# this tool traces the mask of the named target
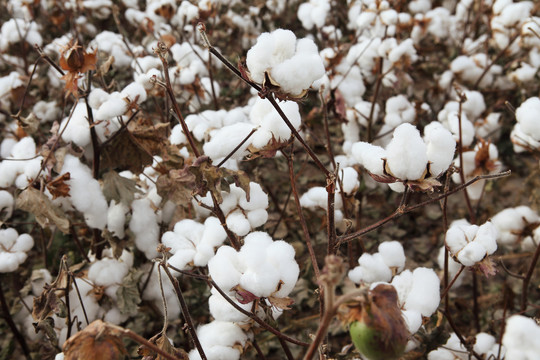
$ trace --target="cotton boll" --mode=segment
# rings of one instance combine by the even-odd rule
[[[93,178],[91,171],[87,166],[81,163],[79,159],[71,155],[65,155],[64,162],[61,173],[70,173],[70,179],[65,182],[70,186],[69,193],[72,204],[76,209],[84,214],[85,221],[89,227],[103,230],[107,224],[108,206],[98,181]]]
[[[421,178],[425,172],[428,159],[426,154],[427,150],[426,146],[422,139],[418,130],[411,124],[406,123],[397,127],[394,132],[392,140],[386,148],[387,165],[393,175],[398,178],[405,180],[416,180]]]
[[[422,324],[422,315],[420,312],[413,310],[404,310],[403,309],[402,314],[404,318],[408,329],[410,334],[415,334],[420,328]]]
[[[438,177],[451,165],[454,155],[456,143],[451,133],[446,129],[438,121],[433,121],[424,128],[424,139],[427,149],[427,157],[430,164],[429,170],[433,177]]]
[[[523,132],[530,136],[535,140],[540,141],[540,127],[538,123],[538,118],[540,115],[540,98],[536,97],[531,97],[521,104],[516,110],[516,120],[518,121]]]
[[[249,221],[251,229],[264,225],[267,222],[268,218],[268,212],[264,209],[257,209],[255,210],[249,211],[247,214],[247,220]]]
[[[242,197],[239,200],[238,204],[245,210],[254,210],[264,208],[264,209],[268,207],[268,195],[264,192],[259,184],[254,182],[250,182],[249,186],[250,192],[250,197],[249,202],[244,192]]]
[[[508,208],[501,211],[494,216],[493,216],[491,221],[498,231],[497,242],[504,245],[515,245],[520,237],[520,234],[524,229],[527,223],[531,223],[540,222],[540,218],[536,212],[526,206],[521,206],[514,208]]]
[[[449,253],[448,260],[448,270],[449,278],[453,280],[455,276],[460,270],[462,265],[454,260]],[[445,248],[446,247],[442,246],[439,251],[437,259],[438,264],[440,269],[444,269],[445,253]],[[462,275],[455,280],[452,286],[452,290],[458,287],[462,284],[463,280]]]
[[[360,185],[358,178],[358,174],[354,168],[350,167],[344,167],[339,173],[339,177],[341,181],[341,186],[338,182],[338,185],[343,187],[343,192],[348,195],[350,195],[356,191]]]
[[[540,354],[540,345],[538,342],[538,338],[540,338],[540,328],[533,319],[520,315],[512,315],[507,321],[502,343],[506,349],[506,359],[538,359],[538,354]]]
[[[311,208],[321,207],[326,209],[327,205],[327,198],[328,196],[326,190],[322,187],[312,187],[306,193],[302,195],[300,199],[300,203],[302,207]]]
[[[127,99],[132,102],[137,102],[135,103],[140,104],[146,100],[147,96],[146,90],[145,90],[144,86],[136,82],[133,82],[128,85],[121,91],[120,96]]]
[[[381,147],[377,146],[364,142],[358,142],[352,145],[351,151],[354,158],[371,173],[377,175],[384,175],[383,162],[383,158],[384,160],[387,156],[386,150]]]
[[[481,354],[485,354],[490,350],[491,350],[496,343],[496,339],[491,335],[483,332],[476,334],[476,342],[473,349],[478,353]]]
[[[238,253],[232,248],[228,246],[223,246],[218,249],[215,255],[208,263],[209,274],[219,287],[225,291],[229,290],[239,283],[243,269],[238,260]]]
[[[214,321],[208,324],[200,326],[197,330],[197,335],[201,344],[208,359],[219,360],[239,360],[241,352],[236,346],[244,347],[247,340],[247,336],[238,325],[231,322],[221,321]],[[201,360],[200,355],[196,349],[189,352],[189,360]]]
[[[243,314],[232,306],[214,287],[211,290],[212,295],[208,299],[210,313],[214,319],[218,321],[243,322],[249,319],[248,315]],[[240,303],[235,297],[235,294],[231,292],[227,293],[227,294],[231,300],[232,300],[240,307],[249,312],[253,304],[252,302],[245,304]]]
[[[409,270],[405,270],[392,278],[391,285],[395,288],[398,295],[399,305],[403,308],[404,305],[412,287],[413,281],[413,273]]]
[[[203,150],[205,154],[215,161],[229,155],[250,133],[253,129],[253,125],[246,123],[236,123],[224,127],[213,132],[212,131],[211,140],[207,142],[203,145]],[[251,144],[252,139],[248,139],[232,156],[233,159],[241,159],[249,153],[247,149]]]
[[[115,236],[121,239],[124,238],[125,233],[124,229],[126,218],[126,213],[130,210],[127,206],[122,203],[115,204],[117,203],[113,200],[111,200],[107,215],[107,227],[110,232]]]
[[[130,230],[134,233],[135,237],[134,241],[137,248],[144,253],[147,258],[150,259],[157,257],[158,253],[156,249],[158,245],[159,227],[156,214],[152,208],[150,200],[144,198],[142,199],[134,200],[131,205],[132,211],[132,217],[129,226]]]
[[[416,113],[414,106],[408,101],[406,97],[402,95],[397,95],[399,96],[390,97],[387,101],[385,105],[385,110],[386,114],[384,120],[385,123],[391,127],[394,128],[398,126],[403,123],[410,123],[414,121]]]
[[[236,234],[240,236],[244,236],[244,235],[248,234],[251,229],[250,223],[239,209],[228,214],[226,221],[228,228]]]
[[[90,93],[88,97],[88,102],[91,108],[96,109],[96,110],[100,108],[100,106],[108,100],[110,96],[110,94],[100,88],[94,88]]]
[[[404,252],[403,247],[399,242],[395,241],[389,241],[379,244],[378,250],[384,262],[388,267],[392,268],[396,268],[398,272],[402,271],[405,265],[405,256]]]
[[[250,112],[249,116],[252,124],[260,127],[251,138],[253,146],[257,148],[262,148],[273,138],[279,141],[284,141],[289,139],[291,135],[290,130],[278,113],[268,101],[258,97]],[[279,104],[281,109],[287,117],[295,129],[299,128],[301,121],[298,104],[296,102],[286,101]]]
[[[463,265],[468,266],[472,266],[476,263],[482,260],[486,255],[486,249],[478,242],[474,241],[469,243],[464,247],[457,253],[457,258]]]
[[[8,191],[4,190],[0,190],[0,210],[1,218],[5,220],[10,218],[13,211],[14,199],[13,197]]]
[[[385,263],[381,254],[377,253],[372,255],[370,254],[364,253],[358,260],[360,266],[354,269],[349,272],[349,276],[354,282],[358,283],[362,282],[369,283],[380,281],[386,282],[391,280],[392,276],[392,272],[388,266]],[[360,267],[363,270],[355,270]]]
[[[440,283],[439,279],[433,270],[428,268],[416,268],[412,274],[412,285],[407,295],[404,307],[407,310],[415,310],[419,312],[424,316],[429,317],[434,313],[439,305],[440,299]]]
[[[101,105],[97,112],[96,111],[95,118],[98,120],[107,120],[119,116],[121,116],[126,113],[128,104],[126,100],[122,98],[117,95],[111,95],[111,97]]]
[[[497,247],[496,240],[498,236],[498,232],[496,227],[494,226],[492,222],[488,221],[479,227],[475,237],[475,241],[482,245],[486,250],[488,255],[492,254],[496,251]]]
[[[283,241],[275,241],[269,245],[266,251],[267,261],[276,269],[280,276],[280,280],[283,282],[280,287],[280,290],[273,294],[274,297],[285,297],[292,291],[298,279],[299,273],[299,267],[295,260],[294,261],[295,253],[294,248],[289,244]]]

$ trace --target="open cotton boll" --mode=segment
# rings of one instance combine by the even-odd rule
[[[270,33],[264,33],[259,36],[255,45],[248,51],[246,59],[246,64],[254,81],[258,83],[262,83],[264,79],[264,73],[268,72],[272,79],[278,83],[282,91],[293,96],[301,96],[305,90],[309,88],[314,81],[320,78],[324,75],[325,71],[322,59],[318,53],[317,47],[313,41],[309,39],[301,39],[297,41],[296,37],[292,31],[282,29],[278,29]]]
[[[6,220],[6,219],[10,218],[13,211],[14,199],[12,195],[8,191],[4,190],[0,190],[0,219]]]
[[[129,67],[132,61],[132,56],[126,44],[126,40],[120,34],[109,31],[102,31],[101,33],[97,34],[90,44],[91,48],[97,48],[100,52],[104,52],[114,57],[114,64],[116,67],[123,68]],[[127,43],[133,49],[134,45]]]
[[[540,327],[533,319],[520,315],[513,315],[507,320],[505,330],[502,341],[503,346],[506,348],[506,359],[520,359],[535,360],[539,358],[540,350],[540,345],[538,341],[540,337]]]
[[[328,12],[330,9],[330,3],[326,0],[311,0],[308,2],[303,3],[298,7],[297,18],[302,22],[302,26],[307,30],[311,30],[314,26],[317,28],[321,28],[324,26]]]
[[[214,162],[224,158],[232,152],[250,133],[254,128],[252,124],[240,122],[226,126],[213,132],[212,132],[210,141],[207,141],[203,146],[204,154],[210,157]],[[231,158],[239,160],[250,153],[246,150],[251,144],[252,139],[250,137],[231,157]]]
[[[132,102],[137,102],[135,103],[140,104],[146,100],[147,96],[146,90],[142,84],[135,82],[133,82],[128,85],[121,91],[120,96],[127,99]]]
[[[427,149],[427,158],[430,163],[429,169],[432,176],[437,177],[447,170],[453,161],[456,143],[451,133],[440,123],[436,121],[433,121],[424,128],[424,139]]]
[[[456,257],[459,262],[466,266],[472,266],[481,261],[488,255],[490,255],[496,251],[497,247],[496,241],[498,234],[496,227],[489,221],[480,226],[468,224],[466,221],[454,221],[451,225],[446,234],[446,243],[452,255]]]
[[[345,194],[350,195],[357,190],[360,184],[357,171],[352,167],[345,167],[338,173],[341,183],[338,182],[338,190],[340,191],[342,190]]]
[[[385,123],[393,128],[398,126],[403,123],[412,123],[414,120],[416,115],[416,111],[413,105],[408,100],[404,95],[400,95],[391,97],[386,101],[385,108],[386,116],[385,114],[384,121]]]
[[[386,148],[386,153],[387,165],[392,174],[399,179],[408,180],[416,180],[421,178],[426,170],[427,160],[427,148],[418,131],[415,126],[406,123],[400,125],[394,130],[393,137],[391,141]]]
[[[222,290],[228,291],[238,284],[245,266],[239,262],[238,254],[231,246],[221,246],[218,250],[213,258],[209,260],[208,264],[209,274]]]
[[[401,272],[405,265],[405,260],[406,260],[403,247],[398,241],[387,241],[381,243],[378,247],[378,252],[380,253],[383,260],[386,265],[391,268],[396,268],[397,272]]]
[[[247,336],[238,325],[231,322],[215,320],[208,324],[200,326],[197,330],[197,336],[208,360],[238,360],[241,354],[241,350],[246,344]],[[200,355],[196,349],[192,349],[189,354],[189,360],[201,360]]]
[[[41,30],[39,25],[33,21],[28,22],[19,18],[12,18],[3,24],[0,30],[0,49],[2,52],[6,52],[11,44],[17,43],[21,41],[26,41],[31,46],[37,45],[41,46],[43,42],[43,39],[40,33]]]
[[[17,188],[22,189],[28,186],[29,182],[34,180],[41,168],[42,156],[36,156],[36,146],[33,137],[24,137],[17,142],[6,140],[2,142],[2,152],[6,159],[0,162],[0,188],[6,188],[14,184]],[[18,161],[15,159],[23,159]]]
[[[120,116],[126,113],[128,106],[128,102],[117,93],[113,94],[112,95],[100,106],[95,115],[96,120],[105,120]]]
[[[427,357],[428,360],[466,360],[469,358],[467,349],[461,344],[461,342],[455,333],[452,333],[444,346],[439,347],[439,348],[430,352]]]
[[[116,203],[115,200],[111,200],[108,210],[107,217],[107,229],[115,236],[121,239],[123,239],[125,235],[124,229],[126,220],[126,215],[129,210],[129,207],[122,203]]]
[[[236,309],[213,287],[211,290],[211,295],[208,300],[210,313],[215,320],[222,321],[228,321],[237,323],[242,322],[249,320],[249,317]],[[236,298],[234,292],[226,292],[230,299],[234,301],[238,307],[239,306],[249,312],[253,306],[253,302],[249,302],[245,304],[240,303]]]
[[[384,175],[383,160],[387,157],[386,150],[381,147],[373,145],[369,143],[363,142],[357,142],[352,145],[351,152],[354,158],[371,173],[377,175]]]
[[[504,245],[515,245],[520,240],[524,241],[525,239],[522,234],[528,224],[540,222],[540,216],[530,208],[526,206],[521,206],[514,208],[508,208],[501,211],[492,217],[491,221],[498,230],[497,243]]]
[[[66,143],[72,142],[83,148],[90,144],[91,141],[89,124],[87,118],[88,115],[84,100],[81,100],[75,104],[71,114],[64,118],[61,123],[59,133],[62,134],[61,137]]]
[[[131,205],[132,211],[132,216],[130,221],[129,228],[135,236],[135,244],[138,249],[143,252],[148,259],[152,259],[159,255],[157,251],[159,232],[158,218],[151,205],[151,201],[146,198],[134,200]]]
[[[258,97],[249,114],[250,122],[259,127],[255,133],[251,138],[251,143],[257,148],[261,148],[267,145],[269,141],[273,138],[278,141],[285,141],[289,139],[291,135],[291,131],[269,101]],[[297,102],[288,101],[278,103],[281,109],[287,117],[295,129],[299,128],[301,124],[301,118]]]
[[[373,254],[363,253],[358,261],[360,265],[349,271],[348,276],[352,281],[358,284],[363,283],[372,283],[381,281],[386,282],[390,281],[392,277],[392,271],[384,261],[382,256],[378,253]]]
[[[460,137],[460,128],[459,111],[450,111],[442,116],[438,116],[439,121],[452,132],[455,141],[459,143]],[[463,111],[461,114],[461,134],[462,142],[463,146],[470,146],[473,142],[475,133],[473,124],[468,118]]]
[[[412,281],[406,297],[405,299],[399,297],[401,304],[402,302],[404,310],[411,310],[420,312],[422,316],[429,317],[435,312],[439,305],[440,299],[440,281],[433,269],[420,267],[415,269],[412,273]],[[394,281],[392,281],[392,285],[394,285]],[[397,295],[400,295],[399,290]],[[398,274],[394,279],[399,276]]]
[[[74,207],[84,215],[85,221],[89,227],[103,230],[107,224],[108,210],[107,202],[104,196],[99,183],[92,175],[91,170],[76,157],[68,154],[64,157],[64,162],[61,173],[70,173],[70,179],[65,182],[69,185],[69,196]]]
[[[112,251],[104,252],[104,256],[103,258],[92,263],[88,271],[88,278],[96,285],[105,287],[105,294],[115,301],[116,299],[116,292],[122,283],[124,278],[132,267],[133,265],[133,254],[128,251],[123,250],[121,257],[118,259],[114,258]]]
[[[250,182],[249,186],[250,192],[250,198],[248,202],[245,192],[242,190],[243,193],[239,200],[238,204],[245,210],[249,211],[259,209],[266,209],[269,204],[268,200],[268,196],[263,190],[259,183],[254,182]]]
[[[96,110],[105,102],[109,99],[110,95],[109,93],[108,93],[104,90],[100,88],[94,88],[90,93],[88,97],[88,102],[91,108],[96,109]]]
[[[402,310],[402,315],[405,320],[408,329],[410,334],[415,334],[420,328],[422,324],[422,316],[418,311],[410,310]]]
[[[461,265],[460,263],[455,261],[449,254],[448,261],[448,269],[449,279],[454,279],[455,275],[460,271]],[[445,253],[445,246],[442,246],[439,251],[437,259],[438,264],[440,269],[444,269]],[[452,286],[452,290],[458,287],[463,283],[463,276],[460,276],[455,280]]]
[[[526,134],[530,136],[537,141],[540,141],[540,125],[538,119],[540,116],[540,98],[536,97],[531,97],[522,103],[516,110],[516,120],[519,122],[521,130]]]
[[[11,272],[15,271],[27,258],[27,252],[32,249],[34,242],[32,237],[28,234],[23,234],[19,235],[15,229],[11,228],[7,228],[5,229],[0,229],[0,273]]]

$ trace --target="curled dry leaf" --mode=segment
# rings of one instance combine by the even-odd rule
[[[70,180],[70,173],[68,172],[61,175],[49,182],[46,186],[52,195],[53,196],[53,200],[59,197],[68,197],[69,195],[70,186],[64,182]]]
[[[35,188],[29,187],[21,192],[17,198],[16,203],[17,208],[29,212],[35,216],[36,220],[40,225],[42,227],[53,225],[57,226],[63,233],[68,234],[70,224],[65,214],[58,206],[54,205],[48,197]]]
[[[78,43],[78,41],[71,41],[67,46],[62,49],[60,59],[60,67],[68,72],[61,78],[66,81],[65,90],[77,97],[78,97],[78,80],[80,77],[80,73],[96,69],[97,57],[97,50],[92,53],[87,53]]]

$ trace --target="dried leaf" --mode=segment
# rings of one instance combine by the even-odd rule
[[[36,333],[39,333],[39,331],[43,331],[47,337],[53,344],[57,344],[58,340],[57,339],[56,332],[54,328],[54,321],[52,317],[49,317],[42,320],[40,320],[33,324]]]
[[[366,171],[370,176],[372,178],[376,181],[382,183],[394,183],[398,180],[394,177],[389,175],[380,175],[374,174],[366,170]]]
[[[270,296],[269,298],[268,296],[268,301],[274,306],[280,309],[285,310],[289,310],[291,305],[295,302],[292,298],[286,297],[281,298]]]
[[[144,125],[139,125],[135,124],[133,128],[130,126],[130,131],[138,145],[144,149],[149,153],[153,155],[160,153],[167,139],[169,130],[169,123],[158,123],[160,124],[146,126]]]
[[[103,168],[123,170],[129,170],[136,174],[141,173],[146,166],[152,164],[153,159],[151,155],[140,146],[127,130],[125,130],[116,136],[101,149],[102,159],[101,163]]]
[[[188,354],[182,349],[175,348],[171,343],[168,337],[164,336],[161,332],[149,339],[149,342],[156,345],[160,349],[167,353],[172,355],[181,360],[189,360]],[[162,360],[164,359],[161,355],[157,354],[149,348],[143,345],[138,348],[137,353],[138,355],[143,357],[142,360]]]
[[[242,304],[247,304],[255,300],[257,300],[261,298],[257,296],[250,292],[250,291],[246,290],[239,285],[237,285],[231,289],[231,291],[235,291],[236,295],[236,299]]]
[[[89,359],[95,359],[99,353],[99,358],[113,360],[117,359],[122,360],[128,356],[128,352],[125,347],[121,338],[116,330],[108,327],[107,324],[100,320],[96,320],[85,328],[66,340],[63,347],[64,357],[66,360]]]
[[[184,169],[174,170],[170,170],[168,174],[162,175],[159,176],[156,182],[157,192],[163,199],[167,199],[180,206],[188,204],[192,198],[192,190],[195,186],[195,176],[189,171],[189,167]]]
[[[61,299],[57,295],[54,287],[50,286],[46,286],[44,290],[40,296],[34,297],[33,301],[32,316],[34,320],[39,321],[44,319],[48,317],[52,313],[57,315],[63,318],[67,316],[67,310],[65,305]]]
[[[116,305],[121,313],[127,315],[136,315],[138,312],[138,305],[141,301],[140,294],[138,288],[138,284],[143,272],[139,270],[131,270],[124,278],[120,287],[116,290],[117,301]]]
[[[16,201],[16,207],[22,210],[27,211],[34,215],[41,227],[45,227],[55,225],[64,233],[68,235],[70,223],[65,214],[58,206],[54,205],[48,197],[35,188],[29,187],[20,193]]]
[[[59,176],[53,180],[49,182],[46,186],[52,195],[53,196],[53,200],[59,197],[69,197],[70,186],[64,182],[70,180],[70,173],[68,172]]]
[[[136,186],[136,182],[132,180],[119,175],[116,171],[111,170],[106,173],[103,177],[103,193],[107,200],[108,201],[114,200],[117,203],[122,203],[125,205],[129,206],[133,201],[136,193],[142,193]]]

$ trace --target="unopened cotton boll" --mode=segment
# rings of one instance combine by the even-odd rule
[[[386,153],[387,165],[392,174],[399,179],[408,180],[416,180],[421,178],[426,170],[427,160],[427,149],[425,144],[420,135],[419,131],[411,124],[405,123],[397,127],[394,131],[393,138],[386,148]]]

